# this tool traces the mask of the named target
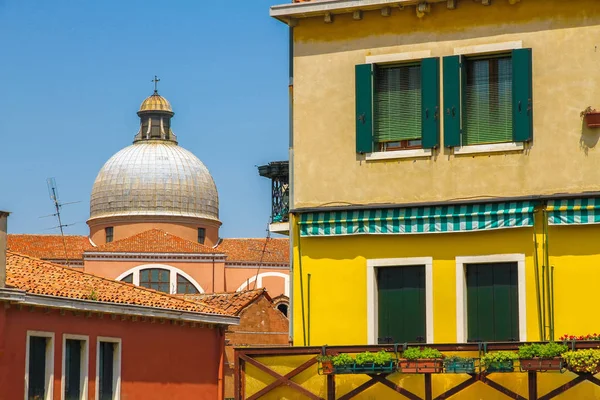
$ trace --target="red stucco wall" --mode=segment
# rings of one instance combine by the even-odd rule
[[[70,311],[62,315],[55,310],[46,313],[41,309],[35,309],[32,313],[27,306],[19,311],[13,304],[8,310],[0,303],[0,399],[23,399],[27,330],[54,332],[54,400],[61,400],[62,339],[64,334],[89,335],[89,357],[88,361],[89,383],[89,399],[95,398],[96,356],[97,335],[122,339],[121,357],[121,400],[204,399],[211,400],[218,399],[218,371],[220,356],[219,351],[222,338],[217,328],[213,329],[172,325],[168,322],[121,321],[120,316],[113,320],[110,315],[74,316]]]

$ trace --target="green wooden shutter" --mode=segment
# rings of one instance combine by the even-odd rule
[[[444,103],[443,107],[444,111],[444,146],[449,147],[460,146],[461,116],[461,68],[462,56],[448,56],[443,58],[443,99]]]
[[[64,374],[65,378],[64,395],[64,400],[79,400],[81,397],[81,352],[82,346],[81,348],[82,341],[67,339],[65,342],[65,369]]]
[[[372,110],[373,104],[373,64],[362,64],[355,66],[355,92],[356,114],[356,152],[361,153],[368,153],[372,152],[373,146],[373,114]]]
[[[513,90],[512,67],[512,61],[509,55],[469,58],[465,59],[462,67],[464,72],[463,87],[463,104],[462,145],[468,145],[511,142],[513,137],[512,94]]]
[[[513,140],[517,142],[531,141],[533,137],[532,82],[532,49],[517,49],[512,51],[513,89]]]
[[[421,116],[422,120],[422,147],[425,149],[437,148],[439,145],[439,96],[440,89],[439,82],[439,58],[428,58],[421,61],[421,84],[422,96],[421,100],[422,104]]]
[[[517,263],[502,263],[498,264],[469,264],[466,270],[467,298],[468,341],[504,341],[519,340],[518,317],[518,294]]]
[[[29,377],[28,394],[28,398],[46,398],[46,386],[45,382],[46,374],[46,355],[47,337],[39,337],[31,336],[29,339],[29,366],[28,373]]]
[[[405,266],[401,267],[386,267],[377,269],[378,290],[378,338],[392,337],[392,342],[415,342],[419,338],[426,339],[426,316],[425,293],[425,268],[421,266]]]

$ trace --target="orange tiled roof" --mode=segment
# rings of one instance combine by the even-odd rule
[[[209,254],[218,253],[215,249],[198,243],[187,240],[171,234],[160,229],[150,229],[150,230],[134,235],[130,237],[101,245],[87,250],[87,252],[126,252],[149,253],[198,253]]]
[[[126,283],[100,277],[28,256],[8,251],[7,256],[7,285],[24,291],[28,293],[75,299],[94,300],[101,302],[143,306],[183,311],[228,315],[233,315],[226,311],[199,301],[193,302],[160,292]]]
[[[29,255],[35,257],[44,259],[61,260],[65,259],[65,247],[63,243],[63,238],[59,235],[14,234],[8,234],[7,245],[8,249],[15,252]],[[83,257],[83,251],[93,248],[87,236],[69,235],[64,236],[68,258],[72,260],[81,260]]]
[[[271,238],[267,239],[251,239],[223,239],[221,243],[215,250],[227,254],[227,262],[261,262],[262,256],[262,262],[269,263],[289,263],[289,239],[275,239]],[[268,240],[267,244],[265,248],[265,240]],[[263,247],[265,250],[263,256]]]
[[[196,294],[192,295],[184,295],[181,297],[191,301],[199,301],[203,303],[223,310],[231,315],[237,315],[247,306],[264,294],[269,300],[271,300],[264,288],[260,289],[251,290],[229,293]]]

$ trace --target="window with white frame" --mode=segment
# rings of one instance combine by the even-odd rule
[[[89,351],[88,343],[89,341],[87,336],[72,335],[64,334],[63,339],[62,382],[62,400],[76,400],[87,399],[88,375],[88,357]]]
[[[120,400],[121,369],[121,339],[115,338],[98,337],[97,342],[96,371],[96,398],[100,400]]]
[[[204,293],[202,288],[193,278],[177,268],[164,264],[147,264],[136,267],[125,272],[115,279],[117,280],[171,294],[195,294]]]
[[[52,398],[53,394],[54,358],[54,333],[47,332],[27,331],[26,356],[26,368],[25,389],[26,399],[44,400],[48,400]]]

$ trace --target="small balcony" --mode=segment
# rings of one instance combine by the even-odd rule
[[[258,167],[259,175],[271,179],[271,219],[269,228],[271,232],[277,233],[285,235],[289,235],[289,161],[277,161]]]

